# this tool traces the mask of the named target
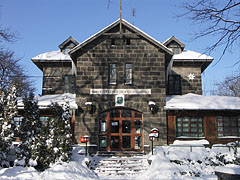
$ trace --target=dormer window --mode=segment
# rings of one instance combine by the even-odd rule
[[[178,47],[173,47],[171,48],[174,54],[180,54],[181,52],[180,53],[180,48]]]
[[[71,49],[70,48],[66,48],[64,51],[64,54],[67,55],[68,55],[68,54]]]

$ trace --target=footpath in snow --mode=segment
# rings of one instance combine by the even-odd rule
[[[222,145],[216,145],[211,148],[206,148],[202,145],[206,143],[205,139],[201,141],[191,141],[187,143],[180,141],[175,141],[173,145],[169,146],[162,146],[154,148],[154,155],[149,154],[143,157],[145,157],[152,162],[148,169],[140,174],[132,176],[124,177],[119,176],[113,179],[120,179],[157,180],[178,180],[182,179],[187,180],[196,180],[200,179],[209,180],[216,180],[217,176],[214,174],[216,170],[219,170],[234,173],[238,173],[240,168],[240,148],[235,148],[236,143],[230,143],[224,146]],[[89,169],[87,165],[92,159],[92,157],[87,157],[78,154],[80,147],[75,147],[73,151],[72,159],[69,163],[55,164],[51,165],[51,167],[43,172],[38,172],[32,167],[22,167],[0,168],[0,180],[69,180],[92,180],[99,179],[104,180],[104,178],[99,176],[93,171]]]

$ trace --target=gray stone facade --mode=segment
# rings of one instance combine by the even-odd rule
[[[182,95],[189,93],[193,93],[201,95],[202,93],[202,89],[201,72],[201,68],[199,67],[173,67],[172,70],[174,73],[181,76],[181,87]],[[190,74],[191,72],[194,76],[194,78],[193,80],[189,79],[188,75]]]
[[[104,110],[110,109],[115,106],[115,95],[90,95],[90,89],[151,89],[151,95],[125,95],[125,107],[131,108],[143,112],[143,121],[144,133],[143,135],[144,145],[150,145],[149,137],[148,136],[152,128],[158,128],[160,131],[160,137],[155,144],[167,144],[167,134],[166,113],[163,109],[165,104],[166,94],[166,64],[165,53],[157,47],[153,45],[150,41],[138,35],[137,36],[132,33],[134,38],[131,38],[131,32],[126,29],[126,32],[130,41],[130,45],[126,45],[126,38],[119,36],[118,32],[114,35],[110,35],[102,36],[96,39],[81,50],[83,53],[77,57],[77,76],[76,80],[77,88],[77,103],[85,111],[76,115],[75,126],[75,135],[78,142],[81,136],[86,135],[90,135],[90,142],[94,144],[98,144],[98,114]],[[124,84],[124,69],[125,63],[131,63],[133,67],[133,84],[129,85]],[[109,63],[117,63],[117,84],[113,85],[109,84]],[[86,111],[85,102],[91,101],[95,105],[97,110],[95,114],[91,115]],[[150,112],[148,103],[153,100],[159,108],[158,112],[154,115]],[[115,45],[111,45],[113,37],[115,40]]]
[[[66,92],[65,76],[70,75],[68,76],[72,75],[72,68],[71,63],[53,63],[47,62],[43,68],[43,89],[42,93],[43,95],[50,94],[61,94]]]
[[[65,59],[58,60],[51,58],[48,60],[44,59],[46,55],[37,56],[33,61],[43,72],[43,95],[53,94],[72,93],[76,94],[76,102],[79,108],[73,114],[74,137],[76,143],[80,143],[80,137],[86,135],[90,136],[90,144],[95,145],[98,149],[99,141],[99,114],[104,111],[115,107],[115,98],[116,94],[91,93],[91,90],[101,89],[110,90],[128,89],[141,90],[150,90],[149,94],[124,94],[125,100],[124,107],[141,112],[143,124],[143,144],[146,148],[150,146],[149,134],[152,128],[158,128],[160,133],[159,137],[153,144],[158,145],[167,144],[167,114],[163,107],[166,105],[166,96],[169,95],[169,75],[178,75],[180,78],[179,95],[190,93],[202,94],[202,89],[201,74],[212,60],[192,59],[178,59],[174,60],[174,53],[181,54],[186,46],[174,37],[169,38],[166,42],[161,43],[152,38],[126,21],[122,21],[118,20],[93,36],[80,44],[71,37],[70,37],[59,46],[60,50],[58,55],[65,57],[68,51],[70,56]],[[116,84],[109,84],[110,64],[116,64]],[[132,84],[125,84],[126,64],[131,64],[132,68]],[[91,102],[97,110],[93,113],[88,112],[85,102]],[[158,107],[156,113],[151,112],[149,106],[149,101],[153,101]],[[194,74],[194,78],[189,80],[189,74]],[[120,32],[120,23],[122,23],[122,32]]]

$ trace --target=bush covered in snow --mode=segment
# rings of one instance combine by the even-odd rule
[[[33,93],[30,93],[28,97],[27,95],[23,100],[24,104],[24,117],[19,128],[19,137],[21,141],[19,148],[17,152],[18,158],[15,162],[16,165],[22,165],[26,166],[29,165],[30,160],[32,156],[32,149],[36,139],[39,135],[41,130],[40,113],[39,108],[35,99]]]
[[[187,141],[190,143],[186,145],[186,142],[182,141],[169,146],[164,146],[156,147],[154,151],[154,155],[149,155],[148,159],[153,161],[149,169],[143,175],[149,178],[141,178],[145,180],[168,179],[199,179],[216,179],[214,173],[217,167],[236,167],[240,168],[240,162],[239,164],[240,154],[240,148],[238,142],[230,143],[223,145],[214,145],[210,148],[205,148],[203,144],[198,143],[202,141]]]
[[[44,170],[49,167],[51,163],[56,163],[67,162],[71,159],[70,158],[72,147],[72,138],[70,122],[69,104],[67,103],[62,104],[61,106],[55,103],[53,103],[51,109],[53,115],[47,123],[43,128],[40,134],[41,135],[37,137],[32,149],[33,153],[32,158],[37,164],[35,167],[39,170]]]
[[[13,161],[12,156],[12,152],[14,148],[13,144],[14,138],[14,131],[15,127],[14,122],[14,118],[17,114],[17,107],[16,94],[16,90],[15,86],[12,86],[9,90],[9,92],[4,92],[4,90],[1,94],[0,103],[0,150],[0,166],[5,167],[9,167],[11,162]]]

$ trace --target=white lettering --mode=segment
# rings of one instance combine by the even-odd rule
[[[135,94],[140,95],[138,94],[144,95],[151,94],[151,89],[90,89],[90,94],[94,94],[111,95],[122,94],[133,95],[137,95]]]

